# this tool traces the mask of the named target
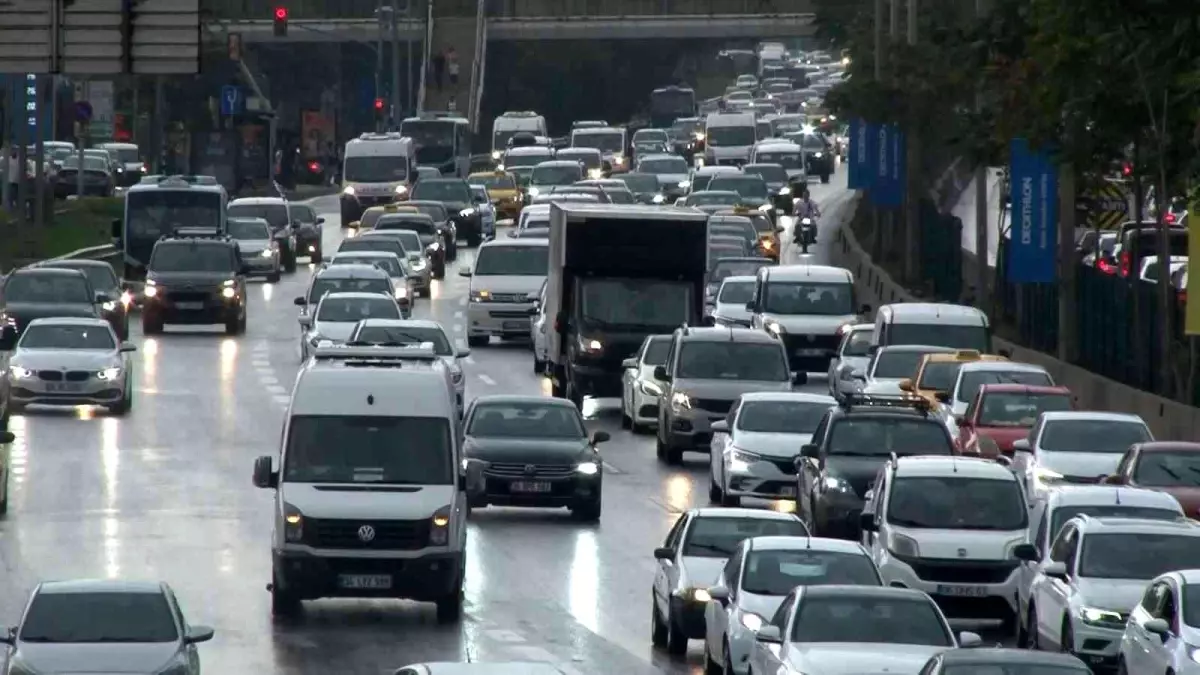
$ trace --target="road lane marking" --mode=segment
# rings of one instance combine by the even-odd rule
[[[463,331],[463,325],[458,323],[452,325],[452,332],[459,333]]]
[[[496,381],[492,379],[492,378],[485,374],[480,374],[476,376],[485,384],[491,386],[496,386]]]
[[[468,298],[464,296],[464,297],[459,298],[459,304],[463,306],[467,305],[468,301]]]
[[[494,641],[507,644],[526,643],[526,638],[520,634],[513,631],[502,629],[489,629],[484,631],[485,636]]]
[[[606,473],[621,474],[622,472],[607,461],[603,461],[602,465]]]
[[[457,319],[462,319],[463,317],[463,312],[461,311],[456,311],[454,314],[454,318]]]

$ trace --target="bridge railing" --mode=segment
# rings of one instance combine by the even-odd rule
[[[696,16],[724,16],[788,14],[792,0],[487,0],[487,16],[500,19],[577,18],[605,17]],[[294,19],[367,19],[373,17],[380,0],[287,0],[290,13]],[[207,18],[239,20],[269,20],[278,0],[204,0],[204,10]],[[434,17],[475,17],[478,0],[433,0]],[[426,17],[429,0],[407,0],[412,18]],[[402,6],[405,0],[394,0]],[[393,0],[383,0],[386,6]]]

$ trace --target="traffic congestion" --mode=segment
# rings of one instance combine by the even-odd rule
[[[987,313],[975,307],[927,302],[872,307],[858,300],[853,272],[831,265],[830,249],[853,201],[841,162],[845,128],[821,104],[845,66],[833,55],[762,44],[754,71],[740,73],[721,97],[702,101],[680,84],[654,90],[648,128],[578,119],[558,143],[537,111],[509,111],[493,120],[491,149],[472,160],[461,116],[430,112],[347,142],[337,194],[296,202],[280,196],[232,199],[212,176],[147,175],[130,184],[113,235],[123,262],[61,259],[12,270],[0,286],[0,555],[8,578],[0,602],[8,674],[201,672],[460,674],[468,673],[943,674],[1200,673],[1200,619],[1193,608],[1200,571],[1200,443],[1155,437],[1144,419],[1119,410],[1087,410],[1045,369],[996,350]]]

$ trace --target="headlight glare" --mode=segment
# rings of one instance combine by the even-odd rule
[[[260,257],[267,258],[271,258],[275,254],[275,250],[270,248],[266,248],[260,253]]]
[[[475,208],[465,208],[459,211],[459,215],[462,217],[469,217],[475,214]]]
[[[222,290],[222,297],[228,299],[233,299],[236,295],[236,289],[232,287],[224,287]]]
[[[579,473],[585,475],[595,475],[599,473],[600,467],[598,463],[589,461],[590,462],[583,462],[577,465],[576,470]]]
[[[115,310],[117,302],[109,301],[103,303],[102,306],[103,311],[110,312]]]
[[[97,372],[96,375],[98,379],[106,381],[113,381],[119,378],[121,374],[121,369],[118,367],[112,367]]]
[[[688,410],[692,408],[692,402],[690,398],[686,393],[677,391],[672,394],[671,401],[671,406],[677,411],[684,410]]]
[[[747,612],[741,615],[740,621],[743,626],[749,630],[756,631],[760,629],[765,622],[759,615]]]
[[[34,374],[33,370],[17,366],[10,366],[9,370],[14,378],[19,379],[31,378]]]
[[[352,185],[348,185],[342,190],[342,194],[346,196],[351,196],[351,197],[355,196],[356,192]]]

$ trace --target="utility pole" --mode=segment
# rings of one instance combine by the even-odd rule
[[[393,4],[389,9],[392,58],[392,74],[391,119],[392,126],[395,130],[399,130],[401,115],[400,72],[399,32],[397,7]]]
[[[883,75],[884,55],[884,0],[874,0],[874,75],[876,82],[882,83],[884,79]],[[876,262],[880,262],[886,249],[883,242],[883,238],[885,230],[884,223],[880,209],[872,208],[873,230],[875,234],[872,255]],[[893,6],[896,0],[892,0]]]
[[[906,185],[908,197],[904,202],[904,213],[900,215],[903,223],[903,271],[905,279],[911,282],[918,280],[920,255],[919,246],[920,228],[919,224],[920,210],[919,205],[920,193],[920,139],[914,128],[906,131],[907,135],[906,142],[907,158]],[[918,39],[918,22],[919,0],[907,0],[907,11],[906,41],[909,47],[915,47]]]
[[[987,163],[980,158],[979,165],[975,169],[975,176],[974,180],[976,188],[975,201],[976,274],[975,285],[976,308],[990,307],[988,294],[989,232],[988,207],[989,180]],[[976,18],[982,21],[986,15],[985,0],[975,0]],[[976,112],[982,112],[984,103],[982,87],[976,95]],[[1004,264],[997,259],[996,265]]]
[[[404,14],[406,21],[406,27],[409,29],[406,41],[407,77],[406,76],[405,107],[406,112],[415,110],[413,80],[413,69],[414,65],[413,56],[413,35],[411,22],[412,14],[412,4],[411,0],[404,0]]]
[[[376,63],[374,87],[376,99],[382,98],[382,73],[384,66],[384,56],[383,52],[384,34],[384,18],[382,0],[378,0],[376,11],[377,25],[376,58]],[[376,114],[375,127],[377,133],[382,132],[382,127],[383,123],[382,116]]]
[[[34,145],[35,151],[35,200],[33,212],[35,226],[42,227],[46,225],[46,215],[45,211],[46,197],[45,149],[44,142],[47,135],[45,109],[46,98],[45,77],[40,75],[34,80],[37,117],[36,116],[37,132]]]

